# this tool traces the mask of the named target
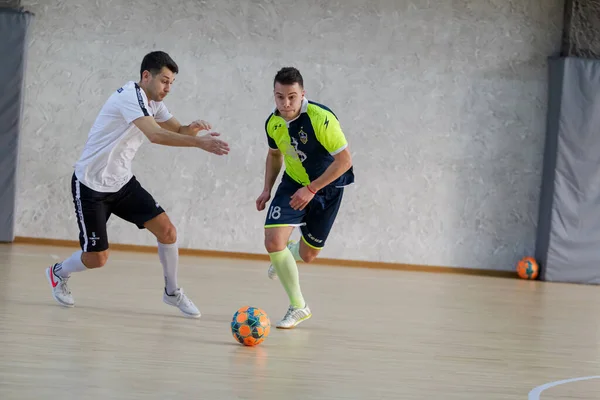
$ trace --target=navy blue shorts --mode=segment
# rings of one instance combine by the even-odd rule
[[[323,248],[337,216],[338,211],[341,204],[344,188],[326,187],[320,190],[303,210],[295,210],[290,206],[291,196],[303,186],[294,181],[284,173],[281,183],[280,183],[268,209],[265,225],[265,228],[285,226],[300,226],[303,239],[310,246],[317,249]]]

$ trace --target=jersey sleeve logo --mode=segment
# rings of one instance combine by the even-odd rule
[[[122,91],[124,90],[122,86],[121,88],[117,89],[118,94],[119,93],[124,92]]]
[[[324,125],[326,128],[327,130],[329,122],[329,121],[327,116],[326,115]]]

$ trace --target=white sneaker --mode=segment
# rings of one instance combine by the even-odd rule
[[[199,318],[201,314],[197,307],[194,304],[187,296],[181,288],[178,288],[173,295],[168,295],[165,289],[163,293],[163,301],[167,304],[179,308],[184,315],[188,317],[195,318]]]
[[[311,318],[312,314],[307,304],[304,308],[295,308],[292,306],[289,307],[287,312],[281,321],[277,321],[276,327],[280,329],[292,329],[300,323],[310,318]]]
[[[272,280],[277,280],[278,278],[277,273],[275,267],[271,264],[268,270],[268,278]],[[289,249],[291,245],[297,243],[291,240],[287,242],[287,246]]]
[[[268,273],[268,278],[272,280],[277,280],[278,278],[277,273],[275,268],[272,264],[269,266]]]
[[[52,289],[52,294],[55,300],[61,305],[65,307],[74,307],[74,300],[72,296],[71,292],[67,284],[68,278],[63,278],[55,274],[54,271],[55,267],[59,264],[55,264],[52,266],[47,268],[45,272],[48,281]]]

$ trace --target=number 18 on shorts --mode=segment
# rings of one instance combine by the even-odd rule
[[[283,179],[268,209],[265,224],[265,228],[272,228],[288,226],[300,226],[301,231],[304,241],[310,246],[319,249],[323,247],[334,223],[343,197],[343,188],[327,187],[317,194],[304,210],[294,210],[290,205],[291,197],[298,189],[297,185],[291,183]]]

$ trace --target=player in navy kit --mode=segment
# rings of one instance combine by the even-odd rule
[[[200,120],[182,126],[172,115],[162,101],[168,94],[179,71],[177,64],[165,52],[157,51],[147,54],[142,60],[139,82],[130,81],[114,92],[101,109],[89,133],[82,155],[76,164],[72,180],[72,192],[80,234],[79,238],[81,249],[65,260],[46,269],[46,276],[51,286],[53,298],[60,304],[67,307],[74,307],[74,300],[67,282],[72,273],[102,267],[107,261],[109,253],[109,243],[106,226],[108,219],[113,214],[143,229],[149,230],[157,239],[158,253],[166,281],[162,299],[165,303],[179,308],[185,316],[200,318],[200,311],[177,284],[178,250],[176,229],[159,203],[142,187],[132,172],[131,165],[137,151],[146,139],[155,144],[183,147],[195,147],[217,155],[228,155],[229,145],[218,138],[219,134],[211,131],[211,124]],[[209,131],[203,135],[197,135],[201,131]]]
[[[265,127],[269,149],[266,161],[265,183],[263,191],[256,201],[258,211],[263,211],[271,196],[271,192],[281,168],[285,162],[285,172],[268,209],[265,225],[265,246],[272,263],[268,271],[269,279],[279,278],[287,293],[290,301],[289,309],[282,320],[277,322],[276,327],[285,329],[292,328],[312,316],[300,289],[297,261],[312,262],[324,246],[336,218],[342,199],[345,186],[354,183],[352,160],[346,139],[336,115],[327,106],[306,100],[302,76],[296,68],[288,67],[279,70],[274,79],[274,94],[276,107],[266,120]],[[288,240],[295,227],[300,227],[302,236],[300,242],[292,242]]]

